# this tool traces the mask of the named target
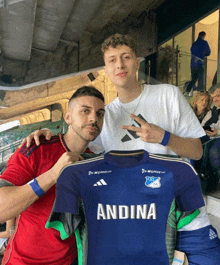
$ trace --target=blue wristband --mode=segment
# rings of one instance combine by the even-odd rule
[[[166,131],[165,132],[163,139],[161,143],[161,145],[166,146],[167,146],[168,143],[170,138],[170,132]]]
[[[40,187],[36,179],[34,179],[28,182],[28,183],[31,187],[32,189],[38,197],[40,197],[44,195],[45,194],[44,190]]]

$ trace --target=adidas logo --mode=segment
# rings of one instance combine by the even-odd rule
[[[132,140],[132,139],[127,133],[121,140],[122,142],[126,142]],[[140,138],[140,137],[136,135],[136,132],[129,130],[127,130],[132,137],[136,139],[139,138]],[[146,121],[142,115],[140,114],[136,116],[138,116],[139,117],[145,121]],[[136,121],[135,121],[139,126],[140,127],[142,126]],[[136,127],[133,123],[132,126]]]
[[[100,180],[93,185],[94,186],[100,186],[107,185],[107,183],[103,180],[105,179],[102,179]]]
[[[217,234],[211,229],[209,229],[209,236],[210,240],[211,240],[217,237]]]

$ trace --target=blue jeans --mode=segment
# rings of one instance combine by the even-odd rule
[[[187,87],[186,92],[190,92],[192,88],[195,84],[198,79],[198,85],[197,90],[201,92],[204,91],[205,91],[203,81],[203,76],[204,70],[203,65],[198,65],[200,66],[197,66],[191,69],[191,79],[192,79],[190,83],[189,83]]]

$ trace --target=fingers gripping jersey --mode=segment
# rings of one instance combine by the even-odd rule
[[[138,153],[121,151],[112,156],[111,152],[104,155],[68,166],[62,172],[57,183],[57,196],[53,211],[46,227],[53,227],[61,232],[61,236],[64,240],[75,230],[78,237],[78,248],[80,252],[83,246],[81,240],[86,238],[80,236],[80,232],[86,232],[88,241],[83,243],[87,249],[83,252],[83,256],[79,253],[79,264],[92,265],[146,264],[151,265],[168,264],[172,263],[172,255],[168,255],[173,246],[167,246],[166,234],[167,230],[167,221],[171,208],[177,203],[181,211],[193,211],[205,205],[204,204],[198,177],[191,165],[179,159],[169,158],[154,155],[150,155],[144,151]],[[87,227],[80,226],[83,215],[79,210],[83,207]],[[67,213],[65,217],[59,213]]]

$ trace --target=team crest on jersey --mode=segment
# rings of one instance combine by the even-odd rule
[[[146,180],[145,185],[150,188],[160,188],[161,186],[161,181],[160,183],[161,178],[159,177],[150,176],[146,176],[145,178]]]

